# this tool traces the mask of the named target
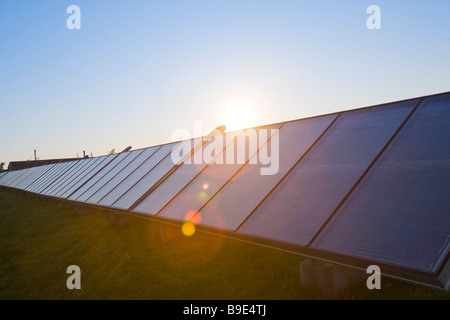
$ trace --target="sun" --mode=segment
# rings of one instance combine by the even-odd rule
[[[256,120],[256,114],[252,103],[248,101],[241,99],[237,99],[239,100],[234,100],[226,105],[224,111],[224,119],[227,131],[231,131],[243,129],[255,126]]]

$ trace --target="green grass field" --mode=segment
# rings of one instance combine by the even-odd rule
[[[299,264],[302,258],[295,255],[206,234],[198,233],[189,238],[180,235],[177,230],[162,243],[155,234],[155,224],[141,218],[122,228],[111,225],[108,213],[100,211],[81,216],[72,209],[60,209],[57,203],[47,203],[5,190],[0,190],[0,299],[233,299],[328,299],[315,290],[302,288],[299,283]],[[450,299],[450,293],[383,278],[381,290],[368,290],[363,282],[334,298],[343,299]],[[81,269],[81,290],[69,290],[66,286],[68,265],[78,265]]]

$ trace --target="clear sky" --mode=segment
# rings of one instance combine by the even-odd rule
[[[0,162],[32,159],[35,148],[39,158],[73,157],[85,150],[95,156],[105,154],[114,147],[117,152],[130,145],[136,148],[169,142],[173,131],[179,127],[194,131],[194,121],[203,121],[204,130],[224,124],[230,127],[259,125],[295,119],[446,91],[450,91],[450,0],[417,1],[313,0],[308,1],[260,0],[163,0],[154,1],[96,0],[46,1],[0,0]],[[81,30],[70,30],[66,27],[67,7],[73,3],[81,8]],[[368,30],[366,8],[373,3],[381,8],[381,30]]]

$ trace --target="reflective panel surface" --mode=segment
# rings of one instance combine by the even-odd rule
[[[41,193],[46,195],[50,195],[55,191],[61,186],[66,184],[70,178],[72,178],[73,174],[84,167],[91,159],[80,159],[71,167],[67,170],[62,172],[60,176],[59,176],[48,186]]]
[[[304,154],[337,116],[335,115],[320,117],[292,122],[285,124],[276,135],[272,137],[259,153],[259,156],[270,155],[270,162],[266,165],[261,165],[262,161],[258,161],[258,164],[246,164],[237,174],[200,212],[202,219],[201,224],[220,229],[235,230],[258,205],[283,177]],[[266,167],[266,171],[261,170]]]
[[[106,165],[113,159],[119,155],[116,154],[109,155],[100,157],[99,156],[99,160],[89,167],[89,169],[85,170],[80,176],[71,186],[66,188],[61,191],[58,196],[63,197],[61,198],[66,198],[70,195],[80,187],[93,176],[97,173]]]
[[[97,203],[104,206],[110,206],[121,197],[141,179],[161,161],[167,156],[168,156],[172,149],[177,143],[170,143],[172,144],[163,145],[143,163],[124,179],[120,183],[116,185],[114,189],[103,198],[103,199]]]
[[[202,217],[197,215],[198,211],[220,190],[257,151],[267,140],[270,137],[271,129],[278,129],[281,125],[277,125],[255,130],[250,129],[243,132],[229,133],[226,140],[230,142],[224,151],[215,153],[218,156],[207,166],[157,215],[162,217],[179,220],[187,220],[196,214],[199,224]],[[204,150],[204,157],[211,152]],[[258,135],[261,131],[261,136]]]
[[[207,164],[203,158],[203,150],[213,143],[212,138],[210,141],[206,141],[202,146],[202,147],[195,151],[194,155],[185,163],[184,163],[148,196],[133,211],[146,214],[156,214],[192,180],[197,175],[204,169]],[[195,159],[202,160],[197,162]]]
[[[118,164],[122,162],[124,158],[128,157],[132,152],[125,152],[121,153],[115,158],[104,168],[94,176],[92,177],[75,192],[71,195],[69,196],[69,200],[75,200],[84,193],[95,184],[102,178],[118,165]]]
[[[412,101],[380,107],[364,109],[342,113],[332,125],[300,162],[266,199],[260,206],[241,227],[238,232],[304,246],[308,243],[354,185],[412,110],[417,101]]]
[[[112,177],[103,185],[91,196],[85,202],[96,204],[119,184],[131,174],[156,152],[160,149],[160,146],[157,146],[146,149],[142,152],[140,152],[138,156],[130,162],[130,163],[120,167],[114,176]]]
[[[83,164],[78,167],[78,169],[71,170],[67,173],[65,174],[65,178],[64,180],[60,179],[58,180],[62,180],[60,184],[54,188],[53,189],[49,194],[49,195],[57,197],[59,197],[59,195],[60,191],[74,183],[75,180],[92,165],[98,161],[100,159],[97,157],[93,158],[82,159]]]
[[[312,245],[317,248],[400,265],[421,270],[435,272],[450,248],[450,115],[450,95],[426,99],[387,149],[355,191]]]

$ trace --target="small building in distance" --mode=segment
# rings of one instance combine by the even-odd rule
[[[37,160],[17,161],[13,161],[9,162],[8,169],[9,171],[13,171],[18,170],[34,167],[50,164],[62,162],[66,162],[70,161],[77,160],[77,158],[63,158],[61,159],[55,159]]]

